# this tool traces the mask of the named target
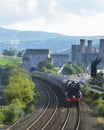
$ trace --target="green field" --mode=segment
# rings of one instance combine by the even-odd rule
[[[22,58],[14,57],[0,57],[0,66],[10,65],[11,66],[16,66],[14,65],[18,66],[22,64]]]

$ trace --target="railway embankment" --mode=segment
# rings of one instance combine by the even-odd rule
[[[104,94],[103,90],[102,92],[97,89],[99,87],[95,88],[94,86],[93,90],[90,85],[84,85],[84,87],[82,87],[83,98],[85,102],[93,112],[94,113],[95,113],[97,121],[103,125],[104,128]]]

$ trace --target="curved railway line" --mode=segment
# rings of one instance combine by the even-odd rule
[[[34,121],[39,119],[40,116],[40,119],[43,114],[44,116],[44,114],[48,108],[50,100],[50,96],[47,90],[47,88],[46,90],[43,86],[42,88],[43,84],[38,83],[38,81],[36,81],[37,86],[38,90],[40,93],[40,95],[43,95],[43,98],[40,99],[39,107],[37,107],[35,112],[34,112],[30,115],[29,116],[27,115],[26,117],[15,123],[5,130],[27,130],[25,129],[29,128],[30,124],[31,126]]]
[[[79,107],[65,107],[62,94],[59,89],[56,89],[56,87],[49,83],[45,81],[41,81],[40,79],[32,79],[36,82],[41,86],[40,89],[42,92],[41,94],[46,96],[43,96],[43,97],[45,100],[42,99],[42,103],[44,102],[46,103],[41,106],[42,108],[40,114],[35,117],[35,114],[32,114],[28,119],[22,120],[13,126],[10,127],[6,130],[79,130],[79,111]]]
[[[44,88],[48,95],[49,100],[47,106],[41,115],[37,118],[35,122],[29,126],[26,130],[35,130],[33,129],[38,130],[45,130],[51,121],[54,117],[55,113],[56,114],[58,107],[58,99],[56,95],[53,90],[49,88],[46,84],[42,84],[45,86]]]
[[[62,126],[61,130],[79,130],[80,120],[79,112],[79,108],[77,107],[73,108],[69,108],[67,116],[63,126]],[[75,117],[76,115],[76,119]]]

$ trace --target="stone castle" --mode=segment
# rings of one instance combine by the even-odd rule
[[[94,48],[92,44],[92,40],[88,40],[87,42],[87,46],[86,47],[86,43],[85,39],[80,39],[80,45],[72,45],[72,62],[73,64],[77,64],[87,67],[91,65],[92,61],[94,61],[97,57],[101,57],[102,61],[101,59],[100,67],[104,66],[104,39],[100,39],[100,43],[99,48]]]
[[[29,70],[27,71],[38,70],[38,66],[39,62],[45,61],[46,60],[50,60],[51,62],[54,66],[59,68],[63,66],[63,65],[68,63],[69,59],[69,55],[67,54],[52,54],[50,50],[51,49],[26,49],[24,54],[23,57],[23,65],[22,65],[24,69]]]
[[[101,61],[99,65],[100,67],[100,68],[104,66],[104,39],[100,39],[100,43],[98,48],[93,47],[92,40],[88,40],[86,46],[86,42],[85,39],[80,39],[80,44],[78,45],[72,45],[71,51],[72,49],[72,56],[71,54],[72,58],[71,58],[72,60],[72,64],[77,64],[81,65],[85,67],[90,67],[92,62],[98,57],[101,57]],[[38,70],[38,66],[39,62],[49,59],[48,60],[52,61],[51,62],[54,66],[59,68],[63,66],[63,65],[68,63],[69,61],[69,55],[67,54],[52,54],[50,50],[51,49],[26,49],[24,54],[23,57],[23,68],[29,71],[34,70]]]

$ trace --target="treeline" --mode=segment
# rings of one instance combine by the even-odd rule
[[[29,105],[34,101],[35,90],[35,86],[32,81],[28,73],[22,69],[17,67],[7,67],[3,69],[1,73],[0,78],[1,83],[0,84],[3,86],[5,86],[3,92],[2,96],[4,101],[3,104],[5,105],[0,106],[0,123],[4,123],[8,124],[12,123],[22,117],[27,109],[28,109]]]
[[[85,68],[79,65],[71,64],[68,65],[63,68],[63,73],[62,71],[63,75],[67,75],[78,74],[85,72]]]
[[[63,68],[62,74],[65,75],[70,75],[84,73],[85,72],[85,68],[79,65],[71,64],[67,65]],[[44,72],[49,73],[57,74],[57,70],[56,72],[54,65],[48,60],[47,60],[40,62],[38,66],[39,70],[40,71]]]
[[[2,55],[9,56],[16,56],[21,57],[23,54],[24,50],[18,51],[14,48],[7,48],[9,49],[5,49],[2,51]]]

